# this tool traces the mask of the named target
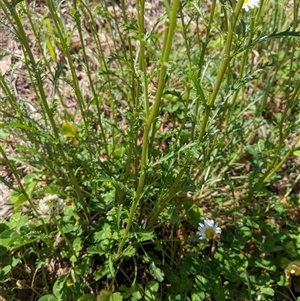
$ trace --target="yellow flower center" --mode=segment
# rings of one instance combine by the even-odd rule
[[[205,234],[207,239],[211,239],[214,238],[215,234],[215,232],[213,228],[210,228],[206,230]]]
[[[244,0],[244,5],[247,4],[248,4],[249,0]]]

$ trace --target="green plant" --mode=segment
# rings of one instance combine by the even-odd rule
[[[1,164],[10,170],[11,176],[0,178],[11,190],[8,202],[13,207],[11,215],[2,220],[0,226],[0,253],[2,257],[0,275],[4,297],[10,300],[25,300],[27,291],[34,300],[79,300],[83,301],[122,300],[268,300],[297,299],[297,290],[292,286],[299,273],[299,231],[297,225],[299,200],[296,190],[299,180],[299,103],[299,52],[296,46],[299,40],[298,11],[296,0],[285,17],[283,4],[262,2],[258,9],[243,11],[244,0],[203,3],[196,1],[159,3],[160,15],[149,22],[147,12],[148,1],[137,0],[135,8],[124,1],[110,5],[106,2],[90,3],[80,0],[61,2],[47,0],[43,8],[34,8],[29,2],[0,0],[1,14],[5,16],[3,23],[11,32],[19,47],[19,53],[13,56],[13,66],[8,74],[0,73],[1,101]],[[198,224],[207,216],[217,219],[222,229],[222,236],[202,241],[196,231]],[[28,94],[16,93],[15,81],[22,76],[28,81]],[[293,173],[287,189],[282,180]],[[290,25],[288,15],[294,16]],[[26,167],[25,175],[19,172]]]

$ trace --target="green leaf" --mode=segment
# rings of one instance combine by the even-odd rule
[[[90,268],[90,257],[84,257],[80,259],[80,262],[76,264],[74,270],[77,275],[82,275],[87,276],[89,272]]]
[[[23,194],[21,194],[15,191],[13,191],[9,199],[9,204],[15,204],[13,205],[18,206],[24,203],[27,199],[25,195]]]
[[[160,282],[162,282],[164,280],[164,276],[165,276],[163,271],[158,267],[157,267],[153,261],[150,264],[150,271],[154,278]]]
[[[274,296],[274,290],[271,288],[260,288],[260,292],[263,294],[271,296]]]
[[[291,259],[296,259],[298,256],[298,251],[296,246],[293,240],[288,238],[283,242],[283,247],[286,252],[287,252]]]
[[[280,274],[279,279],[277,282],[278,285],[281,286],[285,286],[285,287],[289,285],[289,282],[287,280],[285,275],[281,275]]]
[[[181,280],[181,278],[179,274],[178,273],[174,273],[174,270],[166,266],[162,267],[164,268],[165,275],[168,281],[172,284],[173,284],[177,285]]]
[[[197,290],[201,291],[202,292],[210,292],[210,291],[212,287],[212,281],[209,280],[205,277],[201,275],[197,275],[195,278],[195,281]]]
[[[15,226],[17,231],[20,230],[21,226],[22,228],[23,226],[28,224],[28,217],[27,215],[23,215],[22,217],[21,215],[16,224],[16,226]]]
[[[149,231],[143,230],[138,230],[140,231],[136,233],[137,237],[137,241],[140,242],[149,241],[153,241],[151,240],[155,237],[154,236],[153,230]]]
[[[174,300],[175,301],[190,301],[190,298],[188,296],[181,294],[180,294],[176,296]]]
[[[205,263],[202,268],[203,270],[203,275],[210,279],[216,279],[220,274],[220,267],[218,263],[219,262],[213,261],[209,261]]]
[[[234,56],[243,51],[250,48],[253,48],[253,46],[264,41],[277,38],[288,37],[300,37],[300,32],[290,31],[289,27],[287,30],[281,32],[277,32],[276,28],[272,33],[268,34],[260,34],[260,36],[251,42],[247,45],[243,47],[240,47],[237,52],[232,55]]]
[[[191,294],[192,301],[201,301],[205,300],[206,296],[204,292],[203,291],[199,291],[193,290]]]
[[[13,244],[16,240],[21,238],[21,234],[20,236],[16,231],[8,229],[10,230],[8,230],[3,231],[0,235],[0,245],[1,245],[8,248],[12,247]]]
[[[231,254],[228,259],[229,263],[231,266],[232,270],[236,270],[237,272],[241,272],[245,270],[248,266],[248,260],[244,255],[240,254]]]
[[[201,264],[200,264],[198,256],[193,255],[191,254],[192,255],[187,255],[180,269],[181,271],[186,273],[189,274],[193,275],[197,275],[201,269]]]
[[[89,203],[89,207],[92,211],[99,212],[105,210],[106,206],[104,203],[97,199],[91,199]]]
[[[87,248],[87,254],[90,255],[95,255],[93,254],[101,255],[105,254],[106,251],[103,248],[101,244],[97,244],[93,245]]]
[[[74,251],[79,252],[82,248],[82,239],[79,237],[78,237],[74,239],[73,243],[73,247]]]
[[[12,259],[11,255],[8,253],[7,248],[4,248],[6,247],[0,245],[0,254],[1,262],[1,266],[10,265],[11,265]]]
[[[195,224],[199,222],[199,220],[201,220],[203,216],[203,212],[201,208],[200,207],[196,205],[192,205],[190,209],[186,212],[186,217],[188,221],[192,224]]]
[[[265,269],[269,271],[276,271],[277,268],[273,261],[273,260],[265,258],[258,258],[255,262],[256,265],[261,268]]]
[[[19,257],[12,257],[12,261],[11,265],[12,267],[16,267],[19,263],[21,260]]]
[[[75,227],[76,221],[73,217],[69,216],[65,216],[59,220],[60,224],[63,233],[69,233],[75,230]]]
[[[186,279],[182,279],[182,280],[178,285],[178,292],[182,293],[186,293],[190,291],[192,289],[193,285],[192,281],[188,278],[184,278]]]
[[[24,178],[24,182],[26,187],[26,191],[29,197],[31,197],[36,186],[38,182],[38,180],[36,178],[35,174],[27,174]]]
[[[123,285],[122,286],[121,284],[120,289],[122,292],[122,296],[126,299],[127,299],[133,294],[135,290],[135,286],[134,285],[130,287],[129,288]]]
[[[224,301],[226,300],[224,292],[224,288],[223,287],[220,279],[218,279],[214,282],[213,289],[213,296],[215,300],[216,301]]]
[[[122,296],[120,292],[117,292],[115,293],[111,296],[110,297],[109,301],[123,301],[123,300]]]
[[[56,281],[53,286],[53,293],[58,299],[62,299],[65,287],[65,284],[68,278],[68,275],[61,275]]]
[[[104,277],[106,275],[110,273],[110,269],[108,261],[106,261],[100,268],[99,267],[95,273],[94,271],[93,279],[97,281]]]
[[[12,267],[11,265],[8,265],[0,269],[0,281],[2,282],[4,282],[10,279],[8,277],[7,274],[11,271]]]
[[[112,234],[111,236],[111,226],[107,223],[106,222],[103,226],[102,230],[97,232],[94,234],[94,238],[95,242],[98,242],[105,239],[110,238],[111,238]]]
[[[133,288],[135,288],[133,293],[132,296],[138,300],[139,300],[143,297],[144,293],[143,286],[139,284],[138,284]]]
[[[48,294],[44,296],[37,300],[40,301],[58,301],[58,300],[55,296]]]
[[[123,253],[123,256],[131,257],[135,255],[136,253],[136,249],[132,246],[130,245],[126,247],[122,253]]]
[[[145,294],[147,295],[148,293],[152,293],[150,294],[158,292],[159,288],[159,286],[158,282],[154,281],[151,281],[147,283],[145,289]]]
[[[264,241],[259,247],[261,251],[268,253],[276,251],[275,246],[275,239],[271,236],[270,235],[266,237]]]
[[[76,301],[96,301],[96,297],[94,295],[90,294],[86,294],[82,296]]]

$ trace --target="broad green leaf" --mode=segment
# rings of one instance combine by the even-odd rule
[[[263,294],[271,296],[274,296],[274,290],[271,288],[262,288],[264,287],[260,288],[260,292]]]
[[[215,301],[224,301],[226,300],[224,292],[224,287],[223,289],[222,283],[220,279],[218,279],[214,281],[213,290],[213,294]]]
[[[139,284],[138,284],[134,286],[136,287],[135,288],[133,293],[132,296],[138,300],[139,300],[143,297],[144,293],[143,286]]]
[[[15,191],[13,191],[8,201],[9,204],[14,204],[16,206],[23,204],[27,199],[25,195],[23,194],[21,194]]]
[[[269,235],[269,236],[266,237],[264,241],[259,247],[261,251],[268,253],[276,251],[275,248],[275,241],[273,237]]]
[[[36,178],[35,174],[29,174],[24,177],[24,182],[26,187],[26,191],[29,197],[31,197],[36,186],[38,182],[38,180]]]
[[[53,293],[58,299],[62,299],[66,284],[66,280],[67,281],[69,276],[67,275],[61,275],[56,281],[53,286]]]
[[[291,259],[296,259],[298,256],[298,251],[296,246],[293,240],[292,240],[288,238],[283,242],[283,245],[285,251],[286,251]]]
[[[121,301],[123,300],[122,296],[120,292],[115,292],[117,293],[113,293],[112,297],[111,295],[109,301]]]
[[[82,248],[82,239],[79,237],[78,237],[74,239],[73,244],[73,249],[77,252],[79,252]]]
[[[65,216],[59,220],[60,224],[63,233],[69,233],[75,230],[75,227],[76,221],[73,217],[69,216]]]
[[[186,274],[196,275],[198,274],[201,268],[201,264],[199,261],[199,257],[194,255],[187,255],[180,269],[183,272],[188,273]]]
[[[159,286],[158,282],[154,281],[151,281],[147,283],[145,289],[146,294],[150,292],[151,294],[154,293],[158,292],[159,288]]]
[[[204,292],[202,291],[197,291],[193,290],[191,294],[191,297],[192,301],[201,301],[205,300],[206,296]]]
[[[21,238],[21,234],[20,236],[16,231],[8,229],[10,230],[8,230],[3,231],[0,235],[0,245],[5,246],[3,247],[11,248],[14,241]]]
[[[58,301],[58,300],[55,296],[48,294],[44,296],[37,300],[40,301]]]
[[[201,275],[197,275],[195,278],[195,281],[197,290],[201,291],[202,292],[209,292],[211,289],[213,284],[212,281],[211,281],[205,277]]]
[[[190,301],[190,298],[187,296],[183,294],[179,294],[175,297],[174,301]]]
[[[192,281],[188,278],[184,278],[186,279],[182,279],[182,280],[178,285],[178,292],[182,293],[186,293],[190,291],[192,289],[193,285]]]

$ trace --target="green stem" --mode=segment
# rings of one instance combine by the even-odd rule
[[[233,12],[231,17],[231,21],[229,25],[223,58],[218,74],[215,85],[209,100],[206,106],[203,119],[200,130],[199,141],[201,141],[205,134],[208,121],[212,107],[213,107],[218,94],[226,71],[229,65],[230,59],[230,53],[231,47],[234,31],[238,17],[240,11],[244,2],[243,0],[239,0]]]
[[[166,74],[169,57],[170,52],[177,19],[177,12],[180,4],[180,0],[174,0],[172,10],[170,15],[170,19],[169,28],[166,28],[167,33],[167,37],[163,46],[162,58],[161,62],[159,78],[157,91],[154,104],[150,111],[150,114],[146,118],[144,129],[143,141],[142,148],[142,153],[140,169],[140,175],[137,188],[135,194],[134,192],[133,201],[130,210],[127,225],[122,239],[119,245],[117,253],[117,258],[120,257],[131,227],[134,214],[144,186],[146,175],[146,171],[148,163],[148,146],[149,136],[150,130],[157,116],[164,88]]]
[[[297,6],[296,0],[294,0],[293,7],[293,23],[292,30],[295,31],[296,31],[297,25],[298,23],[297,16],[299,5],[299,1]],[[295,60],[295,58],[294,58],[296,46],[295,39],[293,39],[294,41],[292,46],[291,57],[290,64],[289,81],[290,82],[292,81],[291,78],[293,75],[293,64]]]
[[[212,24],[214,17],[216,5],[216,0],[213,0],[208,24],[206,28],[206,34],[204,43],[202,43],[202,45],[200,57],[198,65],[199,65],[198,75],[196,79],[194,80],[194,84],[197,80],[196,87],[197,85],[197,91],[199,95],[196,100],[195,107],[195,117],[192,123],[191,132],[191,140],[194,140],[196,124],[198,119],[197,117],[200,105],[200,103],[204,103],[205,99],[202,89],[200,81],[202,71],[204,63],[204,59],[207,47],[209,42],[209,38],[211,33]],[[193,76],[191,70],[191,68],[189,68],[191,76]],[[189,49],[189,47],[186,48]]]
[[[43,108],[48,116],[53,132],[56,142],[56,146],[59,152],[72,181],[80,203],[83,209],[87,222],[89,222],[89,215],[86,206],[84,202],[79,184],[72,169],[70,167],[67,162],[67,159],[63,148],[61,144],[60,139],[59,133],[52,113],[49,107],[45,93],[41,71],[38,65],[35,60],[29,44],[27,38],[23,25],[14,7],[9,4],[7,0],[3,0],[6,9],[5,12],[6,14],[8,8],[10,12],[13,20],[8,16],[12,26],[19,39],[23,49],[24,53],[28,55],[28,58],[25,54],[25,62],[31,76],[32,72],[34,73],[36,85],[39,91],[35,93],[40,95],[40,99],[42,103]],[[52,11],[51,12],[54,16],[54,20],[56,20],[54,11],[51,6]],[[62,43],[64,40],[64,38],[60,32],[60,36]],[[77,78],[74,70],[73,78]],[[31,77],[32,83],[35,80]],[[48,3],[50,6],[52,5]],[[1,4],[1,8],[3,7]],[[75,91],[77,90],[75,87]]]
[[[297,144],[300,140],[300,136],[298,134],[298,137],[290,149],[279,163],[277,163],[283,146],[284,146],[284,126],[285,122],[297,103],[298,95],[299,89],[300,91],[300,86],[298,86],[295,90],[293,95],[290,101],[287,106],[286,106],[281,119],[279,126],[280,135],[279,136],[279,141],[275,155],[272,157],[274,158],[267,170],[254,187],[253,192],[262,187],[264,183],[268,181],[284,163],[297,145]],[[251,197],[253,193],[249,195]]]
[[[279,163],[270,171],[266,173],[266,174],[261,180],[260,184],[262,184],[268,181],[281,167],[286,161],[289,157],[296,147],[300,140],[300,135],[299,135],[295,142],[294,142],[292,146]]]
[[[161,198],[155,205],[155,206],[152,211],[150,216],[149,217],[149,221],[147,225],[147,229],[151,229],[156,221],[159,215],[163,210],[168,202],[174,197],[176,193],[176,189],[180,182],[184,174],[185,170],[185,168],[182,168],[176,178],[173,184],[166,194],[164,194]],[[188,159],[187,162],[189,161]]]

